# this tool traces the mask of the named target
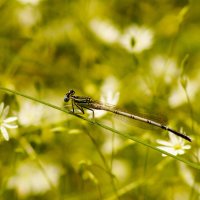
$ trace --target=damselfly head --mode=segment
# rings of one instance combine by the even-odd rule
[[[67,102],[70,100],[71,96],[72,96],[76,93],[75,92],[74,90],[69,90],[68,94],[67,92],[64,98],[64,101]]]

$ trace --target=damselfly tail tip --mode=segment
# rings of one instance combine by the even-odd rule
[[[180,133],[180,135],[178,136],[180,136],[184,139],[190,142],[192,142],[192,139],[188,136],[182,133]]]
[[[184,139],[190,142],[192,142],[192,139],[188,136],[184,134],[180,134],[182,135],[178,135],[180,136]]]
[[[187,135],[187,140],[190,142],[192,142],[192,139],[188,136]]]
[[[192,142],[192,139],[188,136],[182,133],[176,131],[170,128],[167,129],[167,130],[182,138],[190,142]]]

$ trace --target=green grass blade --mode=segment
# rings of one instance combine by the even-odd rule
[[[33,101],[37,102],[52,108],[59,110],[68,114],[74,115],[74,116],[78,118],[86,121],[93,125],[96,125],[102,128],[110,131],[117,134],[122,136],[128,139],[132,140],[137,143],[141,144],[154,150],[160,152],[158,153],[163,153],[177,160],[178,161],[180,161],[192,167],[200,170],[200,165],[197,164],[189,161],[179,156],[175,156],[156,147],[142,140],[131,135],[127,133],[121,133],[121,132],[110,127],[100,123],[96,121],[94,121],[79,115],[65,109],[43,101],[39,100],[38,99],[21,93],[7,88],[0,87],[0,90],[7,92],[13,93],[13,94],[21,96]]]

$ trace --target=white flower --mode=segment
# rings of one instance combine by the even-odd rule
[[[102,95],[101,98],[101,102],[106,103],[104,104],[108,103],[106,104],[116,105],[119,99],[119,92],[114,92],[110,90],[109,90],[104,94],[106,95]]]
[[[21,25],[25,27],[29,27],[28,28],[33,26],[38,22],[40,18],[40,14],[38,10],[35,7],[27,6],[25,7],[24,7],[18,10],[17,15],[18,20]]]
[[[116,27],[110,22],[97,19],[93,19],[90,23],[90,27],[91,29],[97,36],[98,37],[105,42],[109,43],[113,43],[116,42],[119,37],[120,34]]]
[[[169,135],[170,141],[158,140],[156,141],[160,144],[164,146],[158,146],[156,147],[171,154],[175,156],[179,154],[179,155],[183,155],[185,152],[185,150],[187,150],[191,148],[191,146],[189,145],[185,145],[185,140],[177,136],[172,133],[169,132]],[[165,156],[167,155],[163,154],[161,155]]]
[[[114,159],[112,165],[112,173],[114,174],[118,181],[119,179],[121,183],[122,182],[126,182],[131,175],[132,171],[131,173],[132,170],[130,164],[130,163],[125,160]]]
[[[176,62],[171,58],[166,58],[160,55],[157,55],[151,59],[151,65],[152,73],[153,73],[155,77],[163,77],[163,78],[166,83],[170,83],[178,74],[178,70]]]
[[[23,4],[37,5],[39,4],[40,0],[19,0],[17,1]]]
[[[104,104],[105,103],[116,105],[119,99],[119,92],[117,92],[119,87],[119,82],[115,77],[111,76],[110,76],[105,79],[103,84],[101,88],[101,94],[102,92],[101,100]]]
[[[128,51],[132,53],[133,52],[139,52],[137,53],[144,51],[142,50],[148,49],[150,48],[153,42],[153,32],[149,29],[145,27],[140,27],[136,25],[133,25],[129,27],[125,30],[125,32],[121,37],[119,41],[123,48],[124,47]]]
[[[50,189],[51,187],[49,182],[50,180],[52,185],[53,183],[53,186],[57,186],[59,182],[59,179],[62,173],[62,168],[54,164],[48,163],[43,163],[44,172],[38,168],[37,164],[32,161],[26,160],[28,161],[21,162],[18,167],[17,165],[16,172],[13,176],[9,178],[7,187],[11,189],[15,189],[20,197],[24,197],[29,195],[32,194],[39,194],[44,193]]]
[[[111,106],[116,104],[113,104],[113,102],[116,103],[118,102],[119,96],[119,92],[114,92],[110,90],[108,91],[102,96],[101,97],[101,101],[103,104],[107,104],[109,107],[109,105]],[[96,110],[93,112],[95,112],[94,116],[96,117],[94,118],[99,118],[103,116],[107,113],[107,111],[101,110]]]
[[[179,85],[173,89],[173,90],[170,95],[169,99],[169,103],[172,108],[174,108],[182,105],[187,102],[187,100],[185,92],[179,81]],[[198,75],[197,74],[198,79],[189,81],[187,87],[188,96],[190,97],[190,100],[193,100],[196,96],[199,90],[199,80],[200,76]]]
[[[9,112],[9,106],[6,106],[4,109],[4,103],[1,103],[0,106],[0,130],[2,134],[2,135],[7,142],[9,139],[9,135],[7,131],[7,127],[9,129],[13,129],[18,127],[17,125],[13,124],[11,124],[17,120],[17,116],[16,118],[15,116],[6,118]]]
[[[31,102],[26,102],[28,101],[22,103],[21,108],[19,114],[19,123],[23,125],[24,126],[29,126],[31,125],[36,126],[41,124],[42,122],[43,124],[42,120],[44,113],[44,109],[42,105],[33,103]]]
[[[119,95],[120,95],[118,91],[117,91],[119,84],[118,80],[115,78],[111,76],[107,78],[106,78],[101,88],[101,93],[102,93],[100,101],[104,104],[112,105],[116,105],[119,99]],[[100,117],[104,116],[107,112],[108,111],[99,110],[95,110],[95,117],[99,118]]]

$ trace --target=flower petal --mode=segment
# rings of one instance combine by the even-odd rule
[[[5,119],[8,114],[9,110],[9,106],[6,106],[2,113],[2,119]]]
[[[0,129],[5,140],[8,141],[9,140],[9,136],[7,131],[5,127],[4,128],[2,125]]]
[[[156,140],[157,142],[158,143],[162,145],[172,147],[172,144],[169,142],[162,140],[158,140],[160,139]]]
[[[13,124],[9,124],[5,123],[2,125],[7,128],[12,129],[18,128],[18,125]]]
[[[176,152],[173,148],[169,147],[161,146],[157,146],[157,148],[158,148],[173,155],[177,155],[177,150]]]
[[[192,147],[189,145],[185,145],[184,144],[183,149],[190,149]]]
[[[177,150],[177,154],[180,154],[181,155],[185,153],[186,152],[182,149],[178,149],[180,150]]]
[[[0,105],[0,117],[2,114],[4,106],[4,104],[3,101]]]
[[[169,137],[172,144],[175,144],[179,143],[179,137],[170,132],[169,133]]]
[[[15,116],[11,117],[9,117],[4,120],[5,123],[8,123],[16,121],[18,118]]]

